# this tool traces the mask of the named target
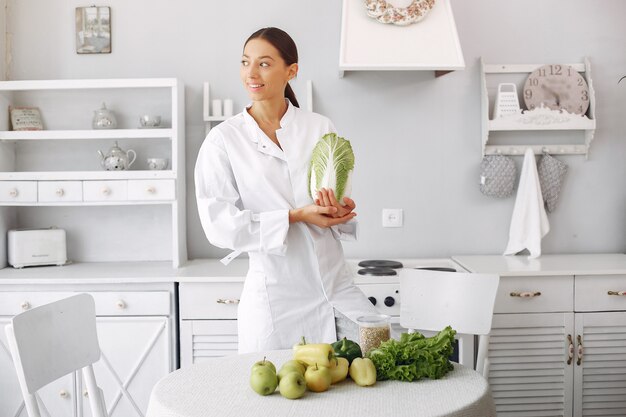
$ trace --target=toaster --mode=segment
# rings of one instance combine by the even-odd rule
[[[8,231],[8,263],[15,268],[22,268],[26,266],[55,265],[63,265],[67,262],[66,241],[66,234],[65,230],[52,227],[44,229],[13,229]]]

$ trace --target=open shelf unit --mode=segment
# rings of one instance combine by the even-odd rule
[[[135,249],[139,261],[161,261],[165,259],[150,259],[150,245],[160,245],[158,251],[164,257],[171,245],[171,261],[174,268],[187,261],[186,236],[184,114],[184,86],[175,78],[146,78],[140,79],[30,80],[0,82],[0,110],[13,106],[33,105],[39,106],[43,116],[49,118],[50,130],[32,131],[9,131],[8,111],[0,111],[0,191],[0,225],[7,227],[30,227],[27,219],[24,224],[17,223],[16,218],[32,219],[35,215],[31,211],[21,216],[19,211],[31,207],[45,207],[37,212],[36,217],[46,217],[45,206],[104,206],[96,212],[102,218],[90,219],[88,213],[79,215],[73,227],[91,230],[95,227],[87,222],[101,222],[109,226],[108,234],[113,235],[126,227],[139,229],[140,225],[124,225],[126,215],[140,220],[145,214],[151,226],[169,229],[145,234],[151,236],[167,237],[165,242],[150,242],[148,238],[121,237],[120,244],[129,246],[128,257],[132,258]],[[87,130],[89,110],[85,113],[84,106],[99,103],[102,96],[116,98],[124,129]],[[137,161],[128,170],[106,171],[99,167],[97,149],[106,153],[115,140],[124,151],[137,145]],[[170,125],[163,128],[127,128],[138,119],[128,116],[149,113],[157,108]],[[169,167],[164,170],[148,170],[143,159],[154,156],[169,158]],[[97,257],[99,239],[108,238],[106,232],[85,245],[92,245],[91,258]],[[115,207],[137,206],[131,214]],[[160,207],[168,206],[167,211],[148,209],[148,206]],[[6,264],[3,252],[0,256],[0,268]],[[112,241],[102,242],[102,247],[111,246]]]
[[[213,123],[219,123],[233,116],[210,116],[210,106],[211,102],[210,93],[210,85],[208,82],[204,82],[203,89],[203,119],[205,123],[205,134],[208,134],[212,127]],[[309,111],[313,111],[313,86],[311,80],[306,80],[306,105],[305,109]]]
[[[546,109],[536,109],[541,116],[534,119],[532,113],[526,112],[519,114],[506,116],[494,119],[490,118],[493,102],[490,98],[495,99],[493,92],[498,88],[490,82],[490,77],[498,75],[510,75],[519,77],[520,74],[529,74],[544,64],[526,64],[516,65],[486,64],[480,58],[482,134],[482,155],[498,154],[513,155],[523,155],[526,148],[531,147],[536,154],[547,152],[551,154],[571,154],[588,156],[590,146],[594,136],[596,126],[595,111],[595,93],[591,75],[591,67],[590,62],[586,57],[583,63],[570,64],[574,69],[582,74],[588,84],[590,104],[586,115],[580,116],[576,115],[562,114],[558,111]],[[514,131],[576,131],[584,133],[584,143],[574,143],[558,144],[554,143],[498,145],[490,143],[490,132],[512,132]]]

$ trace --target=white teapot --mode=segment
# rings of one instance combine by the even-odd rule
[[[132,164],[136,158],[136,154],[134,150],[130,149],[127,151],[123,151],[118,145],[117,140],[114,145],[105,156],[102,151],[98,150],[101,160],[101,164],[104,169],[109,171],[116,170],[127,170]],[[132,154],[132,159],[129,160],[129,155]]]

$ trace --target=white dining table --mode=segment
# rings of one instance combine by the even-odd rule
[[[377,381],[375,385],[368,387],[361,387],[349,379],[334,385],[326,392],[318,393],[307,391],[301,399],[291,400],[281,396],[278,390],[272,395],[262,396],[253,391],[249,384],[250,371],[253,364],[265,357],[278,367],[292,357],[290,349],[215,358],[176,371],[164,377],[153,389],[146,417],[225,417],[229,416],[282,417],[292,416],[299,417],[366,417],[389,416],[432,417],[436,416],[459,417],[496,417],[495,406],[486,380],[475,371],[455,363],[454,369],[443,378],[438,380],[423,379],[411,382],[389,381]]]

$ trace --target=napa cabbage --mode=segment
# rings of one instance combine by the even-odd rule
[[[321,138],[313,149],[309,171],[309,190],[311,197],[315,200],[317,196],[317,192],[323,188],[332,189],[336,198],[341,204],[345,204],[342,199],[351,195],[351,178],[354,167],[354,154],[350,142],[344,138],[338,136],[334,133],[328,133]]]

